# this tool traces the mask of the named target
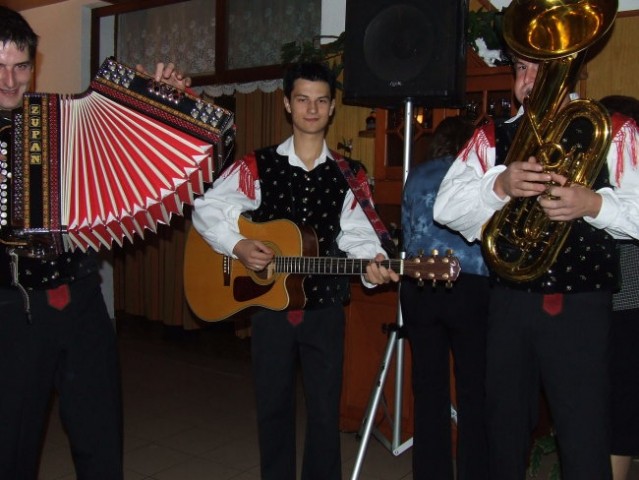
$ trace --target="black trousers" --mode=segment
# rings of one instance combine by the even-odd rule
[[[0,289],[0,440],[0,477],[4,480],[36,480],[39,458],[53,388],[59,393],[60,418],[68,435],[78,480],[117,480],[123,478],[122,463],[122,426],[119,370],[114,329],[104,304],[97,273],[70,284],[71,302],[61,311],[48,305],[46,291],[33,291],[30,295],[32,315],[31,324],[27,320],[21,295],[14,289]]]
[[[287,320],[287,312],[263,311],[252,317],[252,359],[257,406],[258,429],[262,480],[294,480],[296,476],[296,381],[298,363],[301,367],[304,395],[307,413],[302,472],[302,480],[341,480],[341,463],[339,421],[339,414],[343,364],[344,330],[344,310],[340,305],[319,310],[305,311],[303,321],[295,327]]]
[[[612,448],[611,452],[616,455],[625,455],[634,456],[639,455],[639,309],[614,311],[611,329],[612,346],[611,357],[611,374]]]
[[[487,478],[488,465],[487,444],[484,417],[484,392],[486,324],[489,300],[489,287],[488,278],[470,274],[462,274],[450,290],[441,284],[433,288],[428,282],[421,288],[414,281],[404,280],[400,288],[402,315],[412,354],[412,382],[414,398],[413,473],[414,480],[450,480],[454,479],[451,441],[450,351],[453,355],[456,386],[458,427],[456,463],[458,480],[483,480]]]
[[[487,350],[487,420],[489,436],[490,466],[490,480],[524,479],[531,433],[538,420],[539,393],[541,387],[545,391],[557,435],[563,480],[607,480],[611,478],[610,445],[608,352],[611,309],[611,294],[601,292],[564,295],[562,312],[551,316],[542,309],[544,295],[496,287],[491,295]]]

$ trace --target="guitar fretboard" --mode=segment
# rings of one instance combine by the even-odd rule
[[[274,263],[276,272],[285,273],[291,273],[309,275],[315,274],[346,275],[357,275],[365,273],[367,265],[372,261],[369,259],[355,259],[336,257],[283,257],[275,257]],[[392,269],[399,274],[402,274],[403,260],[399,259],[391,259],[379,262],[380,265]]]

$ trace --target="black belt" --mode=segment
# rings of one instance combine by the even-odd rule
[[[19,285],[26,289],[52,289],[84,277],[99,270],[99,266],[95,255],[81,252],[66,253],[53,258],[34,258],[23,256],[12,256],[9,250],[1,253],[0,268],[0,287],[15,287]],[[12,268],[17,268],[17,284],[14,280]]]

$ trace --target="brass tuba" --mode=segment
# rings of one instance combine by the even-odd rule
[[[569,183],[592,187],[604,163],[611,139],[610,116],[600,104],[591,100],[576,100],[569,103],[562,109],[562,104],[577,80],[587,49],[607,32],[614,20],[617,10],[617,0],[513,0],[504,13],[503,24],[504,39],[512,51],[523,58],[540,62],[533,90],[524,102],[524,112],[504,164],[525,160],[534,155],[547,172],[555,172],[567,177]],[[483,230],[482,243],[487,264],[501,277],[514,282],[531,281],[543,275],[557,259],[570,230],[572,222],[551,221],[540,206],[536,197],[514,198],[492,217]],[[561,141],[565,131],[574,122],[578,122],[581,129],[585,127],[591,143],[575,142],[574,146]]]

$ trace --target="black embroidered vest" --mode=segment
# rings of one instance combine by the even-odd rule
[[[510,282],[492,273],[493,280],[497,283],[514,288],[543,293],[572,293],[605,290],[613,291],[618,288],[619,262],[614,239],[604,230],[595,228],[581,218],[573,220],[571,229],[563,249],[557,260],[545,274],[533,281],[521,283]],[[513,139],[519,122],[495,124],[496,154],[496,164],[503,164],[509,147]],[[586,122],[573,122],[573,128],[569,128],[562,139],[563,145],[580,145],[579,140],[590,136],[591,126]],[[597,189],[610,186],[607,163],[601,170],[592,189]]]
[[[330,159],[309,172],[289,164],[288,157],[277,154],[275,146],[255,151],[261,191],[261,203],[259,208],[251,214],[252,221],[261,222],[279,219],[288,219],[299,225],[311,226],[315,231],[318,239],[320,257],[346,257],[345,253],[337,247],[337,237],[341,231],[340,224],[341,211],[349,186],[338,166]],[[350,278],[346,276],[320,275],[308,275],[304,281],[304,289],[307,300],[305,309],[314,309],[336,304],[342,304],[348,300]],[[358,168],[354,163],[350,162],[353,169]]]

